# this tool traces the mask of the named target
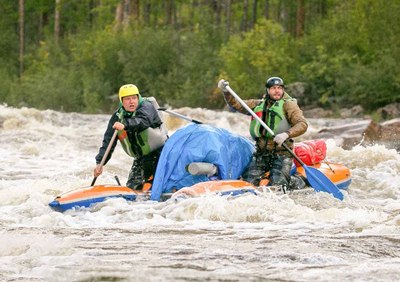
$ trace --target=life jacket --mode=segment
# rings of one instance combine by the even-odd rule
[[[271,107],[267,108],[266,100],[263,100],[260,104],[256,106],[253,110],[258,117],[263,120],[274,133],[274,135],[290,130],[290,125],[285,116],[283,108],[284,103],[292,99],[291,97],[287,98],[283,98],[273,103]],[[266,130],[263,127],[258,121],[252,117],[250,125],[250,134],[254,140],[264,135],[268,138],[272,138],[271,134]]]
[[[124,150],[129,156],[133,157],[144,156],[162,147],[165,143],[168,138],[168,132],[166,127],[164,123],[163,117],[158,110],[157,112],[160,118],[163,123],[159,127],[153,128],[150,127],[140,132],[133,132],[133,138],[128,138],[128,132],[125,130],[118,130],[118,138]],[[154,97],[143,97],[143,101],[148,101],[152,103],[156,110],[160,107]],[[124,116],[123,110],[120,110],[117,114],[120,122],[123,120]],[[135,112],[132,115],[133,118],[135,116]]]

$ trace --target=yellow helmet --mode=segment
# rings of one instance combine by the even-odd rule
[[[121,86],[119,90],[119,98],[120,102],[122,102],[122,98],[127,96],[138,95],[140,96],[139,90],[138,90],[137,86],[136,86],[132,84],[127,84],[122,86]]]

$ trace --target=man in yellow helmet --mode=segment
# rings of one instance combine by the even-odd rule
[[[256,119],[252,119],[250,126],[250,133],[252,137],[256,142],[256,151],[253,156],[253,159],[246,171],[243,174],[243,178],[257,186],[263,184],[262,178],[268,177],[268,185],[283,186],[284,189],[299,189],[305,186],[304,181],[298,176],[290,176],[290,172],[293,162],[291,154],[281,146],[284,141],[291,148],[293,148],[293,138],[301,135],[305,133],[308,127],[307,121],[304,117],[302,111],[297,104],[297,101],[289,96],[284,89],[284,81],[279,77],[269,77],[266,82],[266,92],[263,99],[252,99],[244,101],[268,126],[274,133],[274,138]],[[225,89],[224,80],[220,80],[218,86],[223,92],[225,100],[230,107],[232,111],[238,111],[245,114],[249,114],[245,108]],[[266,172],[270,173],[266,177]]]
[[[162,128],[162,122],[157,110],[150,101],[143,99],[137,87],[132,84],[127,84],[120,87],[119,94],[120,106],[112,115],[110,119],[106,130],[104,134],[102,145],[96,158],[97,165],[94,170],[94,176],[97,177],[102,173],[102,166],[98,165],[101,161],[112,138],[114,131],[118,130],[118,138],[125,152],[135,159],[130,171],[126,185],[133,189],[142,189],[145,182],[149,183],[155,171],[161,151],[168,137],[164,128]],[[116,139],[104,163],[105,165],[111,157],[117,143]]]

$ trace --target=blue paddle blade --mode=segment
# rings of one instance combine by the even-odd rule
[[[323,191],[321,192],[326,192],[331,194],[338,199],[343,200],[344,197],[342,193],[338,188],[327,176],[317,169],[315,168],[304,165],[303,167],[306,173],[306,176],[308,181],[313,188],[318,192]]]

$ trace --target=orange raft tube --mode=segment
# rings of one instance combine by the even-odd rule
[[[237,195],[249,192],[256,193],[257,187],[248,182],[240,180],[220,180],[218,181],[212,181],[202,182],[189,187],[183,188],[173,194],[172,197],[177,197],[181,196],[188,197],[194,197],[203,195],[209,193],[216,193],[220,195]],[[325,162],[311,166],[319,170],[331,180],[339,189],[346,190],[351,182],[351,174],[349,169],[344,166],[345,165]],[[292,173],[298,172],[304,177],[308,186],[309,186],[306,179],[306,174],[303,167],[293,167],[291,174]],[[260,185],[268,186],[268,179]]]
[[[109,185],[96,185],[67,192],[56,197],[49,205],[54,210],[63,212],[69,209],[80,207],[88,207],[96,203],[104,201],[109,198],[121,197],[127,200],[132,201],[136,201],[139,197],[145,198],[149,196],[149,191],[134,190],[130,188],[125,186]]]
[[[312,166],[320,171],[335,184],[338,188],[343,190],[347,190],[351,182],[351,174],[350,169],[345,166],[342,164],[333,163],[327,162],[324,162],[313,165]],[[306,174],[304,168],[300,166],[301,167],[296,167],[297,172],[301,174],[304,178],[306,178]]]
[[[255,193],[256,187],[250,183],[242,180],[219,180],[217,181],[211,181],[201,182],[194,185],[190,187],[186,187],[179,190],[172,195],[172,197],[178,197],[182,196],[187,197],[194,197],[204,195],[210,193],[215,193],[221,195],[237,195],[249,192]]]
[[[150,190],[133,190],[129,187],[116,185],[96,185],[67,192],[56,197],[49,205],[53,209],[57,211],[63,212],[69,209],[84,207],[89,207],[93,204],[104,201],[109,198],[121,197],[129,201],[148,200],[150,195]],[[204,195],[208,193],[215,193],[221,195],[238,195],[249,192],[256,193],[257,188],[250,183],[240,180],[218,180],[214,181],[201,182],[189,187],[185,187],[173,193],[163,194],[162,198],[166,199],[170,197],[194,197]],[[349,169],[343,165],[334,163],[324,162],[312,166],[319,170],[327,176],[339,189],[346,190],[351,182],[351,174]],[[305,172],[303,167],[293,167],[292,173],[296,172],[295,170],[306,178]]]

